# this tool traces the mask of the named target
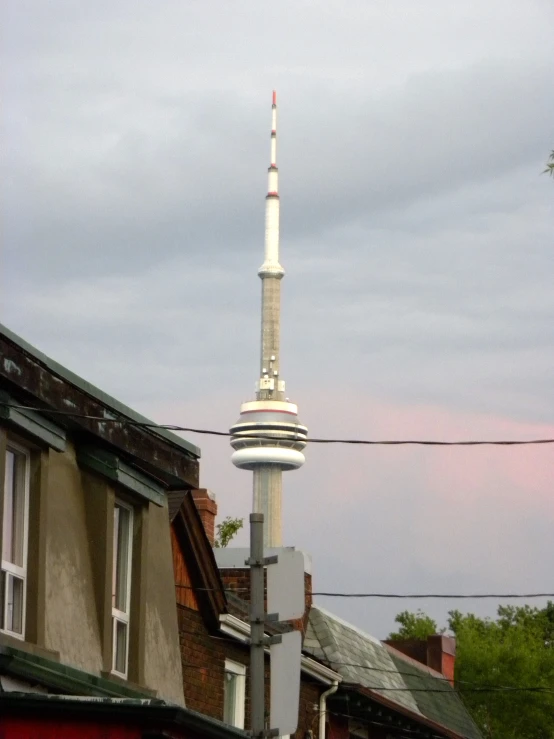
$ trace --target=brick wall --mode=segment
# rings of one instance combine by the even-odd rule
[[[243,646],[212,637],[206,628],[199,612],[178,605],[178,622],[181,654],[183,669],[184,694],[187,707],[219,720],[223,719],[224,664],[226,657],[247,666],[249,657],[248,648]]]
[[[239,597],[246,602],[250,602],[250,570],[247,568],[227,568],[219,570],[225,589],[235,593]],[[312,576],[308,573],[304,573],[305,599],[305,609],[303,617],[292,622],[296,628],[300,630],[305,634],[308,622],[309,614],[313,599],[312,596]],[[266,587],[267,573],[264,571],[264,597],[266,594]],[[266,600],[264,600],[264,605],[267,605]]]
[[[207,630],[199,612],[182,606],[178,606],[178,619],[185,699],[188,708],[220,720],[223,720],[224,666],[226,658],[247,666],[246,689],[245,724],[247,730],[250,724],[249,685],[249,650],[248,646],[233,642],[232,638],[214,638]],[[307,676],[302,676],[299,706],[299,727],[293,739],[304,739],[306,732],[311,731],[317,736],[318,725],[317,716],[319,695],[327,687]],[[266,704],[269,711],[269,660],[266,660]]]

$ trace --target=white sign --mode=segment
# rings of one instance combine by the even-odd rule
[[[292,631],[282,635],[282,642],[270,646],[271,671],[270,698],[270,728],[278,730],[280,736],[292,734],[296,731],[298,724],[301,656],[301,631]]]

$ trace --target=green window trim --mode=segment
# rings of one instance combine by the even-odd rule
[[[10,422],[19,429],[25,433],[37,439],[56,451],[63,452],[66,450],[66,434],[65,430],[56,425],[37,412],[20,408],[12,407],[18,405],[8,394],[0,391],[0,418]]]
[[[89,446],[78,449],[77,456],[79,464],[100,474],[145,499],[161,507],[165,504],[165,488],[143,473],[124,462],[114,453],[94,447]]]

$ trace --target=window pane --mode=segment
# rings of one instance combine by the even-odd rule
[[[8,573],[5,573],[6,585],[6,608],[5,629],[22,635],[23,619],[23,599],[24,585],[23,580]]]
[[[0,629],[4,630],[6,628],[5,619],[5,593],[7,581],[7,576],[4,571],[0,571]]]
[[[115,633],[114,656],[114,670],[124,675],[126,674],[127,670],[127,624],[116,619],[115,624]]]
[[[9,449],[6,453],[6,464],[5,469],[4,492],[3,527],[2,550],[2,559],[11,562],[13,541],[13,511],[14,495],[15,461],[15,456]]]
[[[130,539],[130,511],[125,508],[116,505],[114,513],[114,579],[113,602],[114,607],[123,612],[128,613],[128,582],[129,574],[128,570]]]
[[[4,487],[3,531],[2,542],[2,558],[6,561],[16,565],[22,568],[24,561],[24,527],[25,505],[25,472],[26,456],[8,449],[6,453],[6,461]]]
[[[237,697],[237,693],[238,675],[229,672],[225,672],[224,693],[224,721],[229,724],[235,725],[236,719]]]

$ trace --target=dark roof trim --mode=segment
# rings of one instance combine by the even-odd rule
[[[137,425],[124,423],[127,419],[144,423],[145,419],[78,378],[80,383],[72,382],[73,374],[65,372],[63,376],[53,372],[58,366],[50,360],[48,365],[17,342],[0,327],[0,383],[19,405],[44,408],[40,415],[67,430],[74,442],[105,446],[117,454],[121,453],[125,461],[157,479],[169,488],[184,489],[197,487],[199,477],[198,448],[183,439],[162,429],[149,429]],[[77,415],[66,415],[67,410]]]
[[[10,407],[18,404],[6,393],[0,390],[0,418],[10,422],[14,426],[46,445],[58,452],[64,452],[66,447],[66,434],[65,430],[51,422],[43,416],[35,412],[27,410]]]
[[[152,424],[152,421],[138,413],[69,370],[37,349],[6,327],[0,324],[0,335],[3,334],[9,341],[17,346],[43,365],[54,374],[60,377],[88,395],[130,420]],[[173,444],[193,454],[196,458],[200,458],[201,454],[200,448],[179,436],[165,429],[157,429],[150,432],[162,437]]]
[[[44,718],[61,715],[65,719],[75,718],[122,721],[127,724],[134,721],[144,730],[148,731],[155,727],[175,728],[180,727],[208,739],[244,739],[248,736],[246,732],[191,710],[156,700],[89,700],[77,697],[51,696],[32,693],[0,692],[0,712],[4,715],[21,715]]]

